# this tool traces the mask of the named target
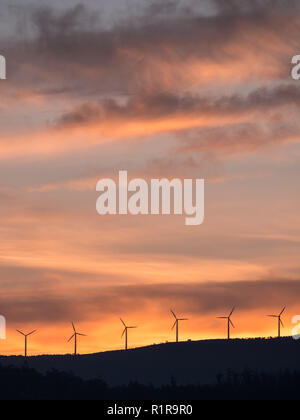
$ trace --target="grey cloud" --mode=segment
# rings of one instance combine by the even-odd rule
[[[177,154],[206,153],[225,153],[232,154],[255,151],[262,147],[278,145],[286,142],[298,140],[300,132],[300,125],[293,121],[275,121],[272,123],[246,123],[226,125],[221,127],[212,127],[196,130],[192,130],[187,134],[183,132],[180,136],[182,144],[178,147]]]
[[[250,42],[244,32],[255,34],[257,30],[269,31],[271,36],[277,38],[289,50],[299,32],[300,17],[298,7],[286,1],[276,4],[270,8],[258,7],[262,2],[254,2],[258,9],[256,14],[246,14],[236,6],[236,2],[230,2],[231,15],[219,13],[214,16],[208,16],[193,14],[155,19],[149,10],[145,11],[145,16],[136,21],[129,17],[116,23],[111,29],[103,28],[101,23],[88,7],[80,4],[73,8],[58,12],[50,8],[32,9],[32,24],[36,29],[36,38],[14,43],[12,39],[7,47],[2,41],[1,46],[11,62],[11,77],[13,83],[24,84],[36,91],[48,92],[65,90],[77,95],[88,94],[121,92],[125,94],[138,93],[150,80],[151,88],[161,90],[161,78],[153,66],[153,60],[158,59],[163,63],[177,67],[188,59],[203,58],[222,66],[222,59],[240,60],[240,48],[236,54],[230,46],[243,44],[245,51],[253,48],[253,40]],[[277,57],[278,74],[286,74],[289,65],[290,57],[283,47],[282,53],[265,51],[266,56],[273,54]],[[219,2],[218,6],[221,11],[225,3]],[[278,26],[286,29],[278,34]],[[260,40],[258,38],[255,47],[259,47]],[[168,3],[168,8],[173,8],[172,3]]]
[[[21,322],[25,323],[30,322],[48,323],[57,322],[66,322],[74,318],[84,320],[98,319],[108,316],[117,316],[121,313],[130,312],[138,310],[150,311],[154,304],[163,311],[172,306],[177,308],[181,311],[200,316],[207,314],[218,315],[235,305],[242,311],[260,310],[265,309],[266,313],[278,310],[284,305],[297,306],[297,298],[300,292],[300,280],[278,279],[273,280],[265,279],[254,281],[244,281],[228,283],[176,284],[163,284],[128,286],[124,286],[109,288],[101,288],[87,291],[81,290],[80,294],[71,294],[67,297],[56,294],[39,293],[39,296],[29,295],[25,297],[19,296],[0,296],[0,303],[2,312],[11,323]]]
[[[194,114],[201,115],[220,115],[233,114],[242,115],[249,112],[259,112],[263,110],[272,111],[279,107],[283,107],[292,106],[299,107],[300,103],[300,89],[293,84],[277,86],[272,88],[264,88],[256,89],[247,95],[236,94],[215,98],[193,95],[188,95],[182,96],[168,93],[152,95],[146,94],[138,96],[132,96],[125,105],[120,105],[117,101],[111,100],[104,100],[100,103],[88,103],[84,104],[75,110],[60,117],[56,124],[59,126],[87,123],[93,121],[100,121],[106,118],[126,119],[129,118],[162,118],[168,116],[180,115],[181,116]]]
[[[266,310],[279,306],[279,308],[284,304],[289,305],[293,305],[297,304],[297,297],[300,291],[300,282],[286,279],[279,279],[275,280],[265,279],[264,280],[218,283],[213,282],[200,284],[156,285],[151,286],[131,287],[128,291],[129,298],[137,301],[140,299],[144,300],[150,304],[157,299],[163,306],[167,304],[177,304],[185,310],[199,315],[203,313],[221,313],[225,310],[233,305],[237,305],[241,311],[267,308]]]
[[[288,9],[299,9],[299,4],[297,0],[292,0],[288,1],[284,0],[251,0],[251,3],[247,0],[213,0],[213,4],[215,5],[217,13],[223,15],[240,13],[241,14],[250,14],[254,12],[258,13],[267,12],[268,14],[280,11],[280,10],[285,11]]]

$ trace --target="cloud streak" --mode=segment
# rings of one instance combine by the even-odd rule
[[[204,150],[215,153],[219,150],[251,152],[258,147],[271,144],[273,135],[275,145],[295,140],[299,129],[294,118],[299,107],[300,92],[296,84],[286,83],[290,70],[290,58],[295,53],[297,33],[300,27],[300,11],[297,2],[279,2],[259,1],[252,2],[211,2],[213,13],[206,14],[182,7],[179,2],[170,2],[163,7],[174,12],[158,14],[161,7],[156,3],[144,8],[137,23],[131,16],[117,18],[112,25],[104,27],[101,21],[101,15],[82,3],[67,9],[31,6],[27,12],[32,36],[24,40],[11,40],[3,49],[11,65],[9,82],[4,89],[8,89],[22,100],[34,97],[44,106],[49,115],[48,121],[43,121],[37,131],[3,136],[2,158],[18,154],[34,153],[43,155],[64,153],[72,148],[82,149],[87,145],[102,144],[113,139],[121,142],[131,138],[181,133],[187,140],[183,146],[185,152],[196,153]],[[274,129],[266,127],[274,117],[281,118],[281,124],[274,124]],[[212,134],[222,130],[226,138],[223,142]],[[241,148],[237,139],[240,133],[243,138]],[[200,144],[192,139],[203,135]],[[286,31],[279,33],[277,27],[285,27]],[[32,108],[32,117],[36,121],[36,112]],[[254,134],[246,133],[250,127]]]
[[[116,317],[121,313],[129,314],[134,312],[158,310],[162,312],[171,306],[179,307],[181,311],[196,316],[217,315],[236,305],[243,314],[248,311],[263,310],[268,311],[281,308],[283,304],[292,307],[297,307],[297,298],[300,292],[300,280],[279,279],[275,280],[262,280],[221,283],[183,284],[166,284],[123,286],[116,288],[103,288],[99,290],[91,290],[87,293],[75,293],[71,295],[40,293],[38,297],[32,295],[13,297],[1,297],[0,301],[2,312],[11,323],[22,322],[29,323],[38,320],[42,323],[62,323],[74,318],[84,321],[90,321],[96,318],[111,317]]]

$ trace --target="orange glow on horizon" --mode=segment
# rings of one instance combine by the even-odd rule
[[[78,350],[80,354],[89,354],[109,351],[124,350],[124,341],[121,337],[123,329],[117,316],[97,322],[75,322],[76,329],[88,337],[80,337],[78,343]],[[122,315],[128,323],[138,324],[138,329],[129,331],[129,349],[167,343],[175,341],[175,331],[171,331],[173,320],[171,316],[158,314],[147,317],[141,313]],[[45,354],[73,354],[74,344],[67,342],[72,334],[72,328],[71,323],[60,324],[59,328],[47,325],[32,324],[28,329],[37,328],[37,333],[29,339],[29,355],[35,356]],[[180,323],[179,334],[180,341],[194,341],[227,339],[227,331],[226,320],[218,320],[207,316],[191,318],[191,314],[185,313],[184,316],[190,317],[189,321]],[[263,312],[259,315],[253,313],[249,316],[244,312],[237,312],[233,319],[236,329],[232,329],[232,339],[263,338],[277,337],[277,323],[273,320],[269,320]],[[13,327],[7,330],[7,340],[0,341],[1,355],[23,355],[24,345],[22,337],[18,335]],[[284,317],[285,327],[282,331],[282,336],[292,336],[291,311]]]

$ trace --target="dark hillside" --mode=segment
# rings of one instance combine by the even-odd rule
[[[127,384],[131,381],[136,381],[142,384],[151,384],[158,386],[165,384],[169,384],[172,378],[179,384],[205,384],[214,383],[218,375],[226,375],[229,370],[240,373],[247,369],[257,372],[274,373],[288,369],[292,371],[299,368],[300,343],[290,338],[268,339],[234,340],[229,342],[224,340],[213,340],[194,342],[172,343],[129,350],[128,352],[116,351],[79,356],[75,359],[69,355],[63,356],[55,355],[41,356],[29,358],[27,366],[43,373],[55,369],[59,371],[71,372],[84,379],[101,378],[111,386]],[[0,357],[0,363],[4,366],[12,365],[21,367],[24,363],[24,357],[10,356],[12,357]]]

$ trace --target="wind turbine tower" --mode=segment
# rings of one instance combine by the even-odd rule
[[[127,326],[124,321],[120,318],[121,321],[124,326],[124,330],[121,337],[122,339],[125,334],[125,349],[127,352],[128,348],[128,330],[131,329],[135,329],[138,327],[134,326]]]
[[[175,319],[175,322],[172,328],[172,331],[176,326],[176,343],[180,342],[179,341],[179,322],[182,321],[186,321],[189,319],[179,318],[178,318],[176,314],[175,314],[173,310],[171,310],[171,312]]]
[[[284,327],[284,325],[281,318],[286,309],[286,307],[284,307],[280,313],[279,315],[268,315],[268,317],[275,318],[279,319],[278,320],[278,338],[282,337],[281,336],[281,327],[285,328]]]
[[[72,325],[74,333],[70,338],[68,341],[69,343],[74,337],[74,355],[76,358],[77,354],[77,337],[80,336],[86,337],[86,335],[82,334],[77,332],[75,326],[73,322],[72,321]]]
[[[231,317],[233,314],[235,310],[235,306],[230,313],[229,316],[225,317],[219,317],[216,319],[226,319],[227,321],[227,332],[228,340],[230,340],[231,327],[235,328],[235,327],[231,319]]]
[[[24,336],[25,340],[25,359],[27,359],[28,353],[27,355],[28,343],[28,337],[34,334],[37,330],[35,330],[27,334],[26,334],[19,330],[16,331],[23,336]]]

